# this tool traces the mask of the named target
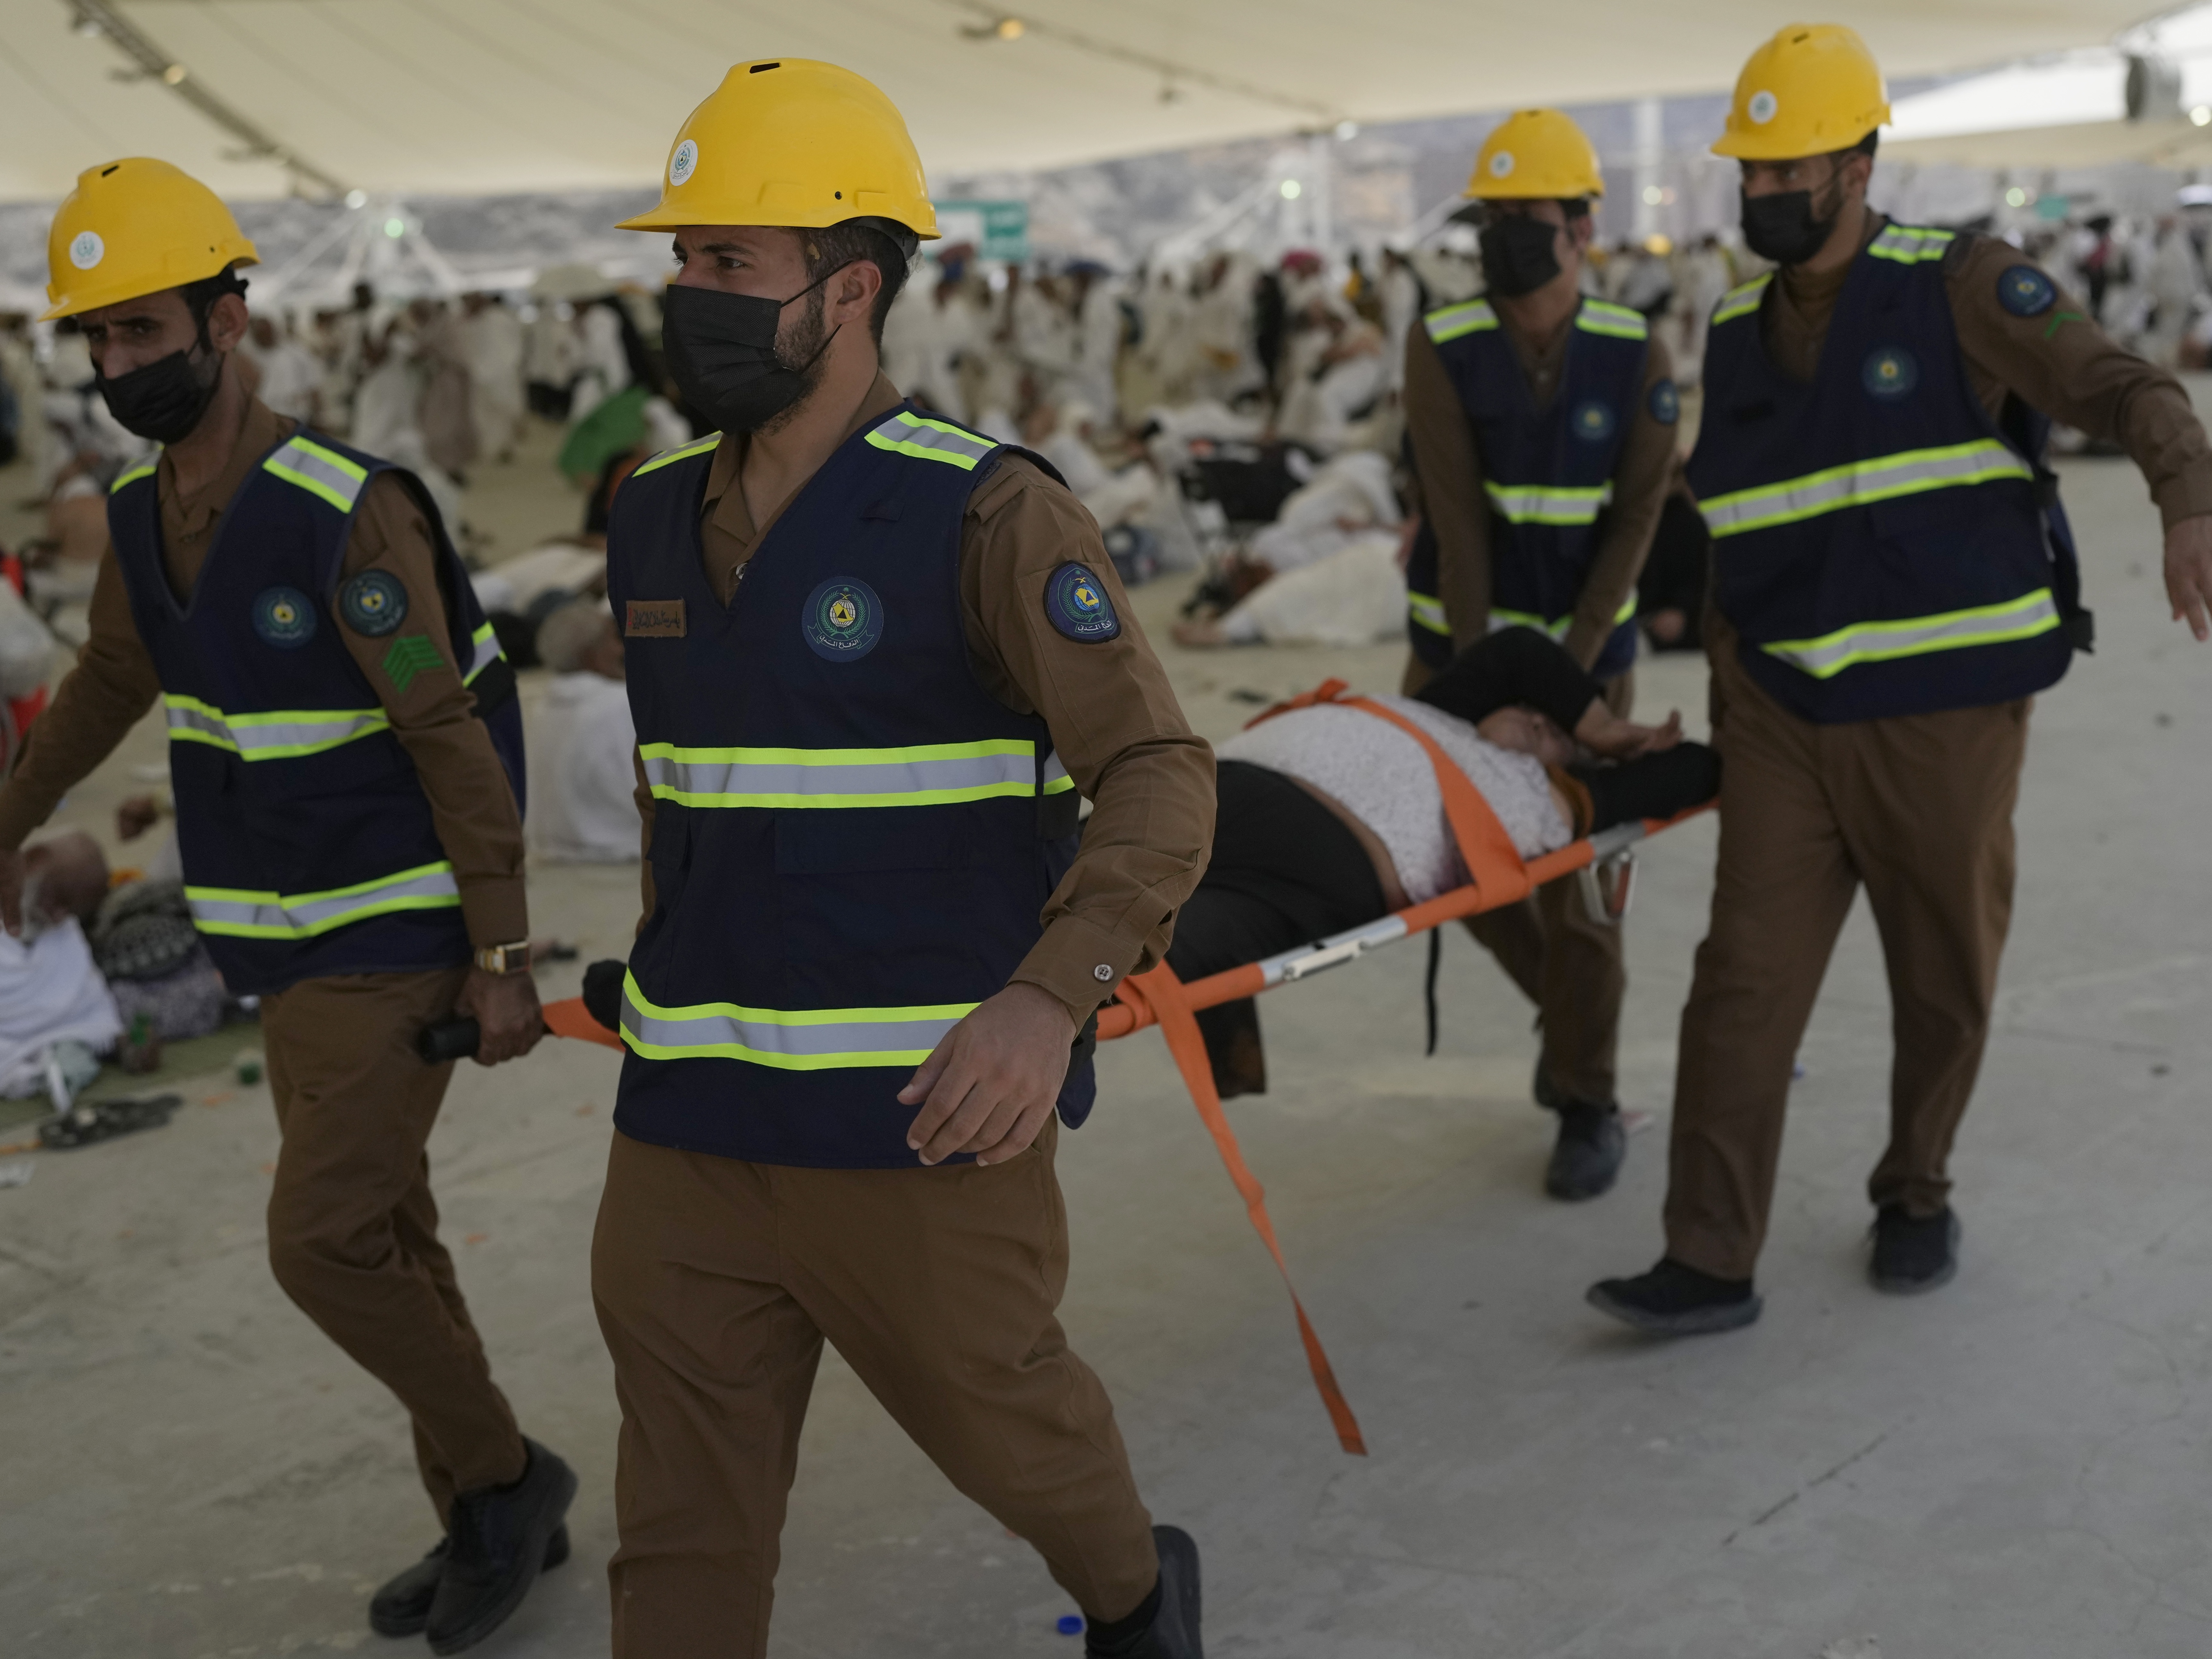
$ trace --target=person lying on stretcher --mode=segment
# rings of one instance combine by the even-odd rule
[[[1323,703],[1270,714],[1217,747],[1217,824],[1211,860],[1200,886],[1178,915],[1167,962],[1186,983],[1359,926],[1467,884],[1431,757],[1413,736],[1360,709]],[[1516,627],[1493,634],[1468,649],[1414,697],[1372,698],[1425,731],[1478,789],[1525,860],[1621,822],[1672,817],[1717,794],[1720,762],[1710,747],[1681,740],[1679,713],[1657,727],[1615,717],[1598,685],[1562,647],[1540,631]],[[1250,999],[1200,1012],[1197,1017],[1222,1098],[1266,1090],[1257,1006]],[[1563,1116],[1563,1136],[1577,1127]]]

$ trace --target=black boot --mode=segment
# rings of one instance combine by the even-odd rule
[[[1152,1530],[1159,1560],[1159,1579],[1152,1594],[1134,1613],[1112,1626],[1091,1625],[1086,1629],[1085,1659],[1203,1659],[1199,1555],[1194,1541],[1182,1528],[1156,1525]]]
[[[1546,1192],[1556,1200],[1582,1201],[1602,1194],[1614,1184],[1626,1156],[1626,1133],[1617,1104],[1594,1105],[1571,1101],[1559,1107],[1559,1128],[1545,1178]]]
[[[1649,1273],[1635,1278],[1602,1281],[1590,1288],[1586,1297],[1590,1304],[1640,1330],[1657,1334],[1682,1335],[1717,1333],[1749,1325],[1759,1318],[1763,1304],[1749,1280],[1723,1280],[1663,1256]]]
[[[433,1602],[450,1550],[450,1538],[443,1538],[422,1559],[388,1581],[371,1600],[369,1618],[373,1631],[387,1637],[400,1638],[422,1633],[427,1627]],[[556,1530],[549,1542],[542,1569],[549,1571],[565,1562],[570,1553],[570,1542],[565,1524]]]
[[[453,1506],[450,1549],[428,1614],[427,1632],[433,1653],[443,1656],[459,1653],[484,1639],[519,1607],[534,1582],[577,1488],[576,1476],[561,1458],[526,1437],[529,1462],[522,1478],[509,1487],[484,1489],[455,1497]]]
[[[1874,1248],[1869,1273],[1875,1289],[1891,1295],[1915,1295],[1937,1289],[1956,1277],[1960,1228],[1957,1217],[1948,1206],[1935,1217],[1913,1218],[1899,1204],[1881,1206],[1873,1228]]]

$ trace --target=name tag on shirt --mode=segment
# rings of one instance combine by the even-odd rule
[[[677,638],[685,636],[685,601],[681,598],[665,600],[629,600],[627,605],[624,635],[634,638]]]

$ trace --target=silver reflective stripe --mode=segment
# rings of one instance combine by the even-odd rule
[[[787,749],[688,749],[664,744],[645,744],[641,751],[648,784],[656,797],[696,807],[830,808],[933,805],[1005,796],[1035,796],[1038,786],[1034,745],[1024,740],[990,740],[980,743],[882,750],[813,750]]]
[[[1048,752],[1046,757],[1042,775],[1042,793],[1047,795],[1063,793],[1075,787],[1072,776],[1055,752]]]
[[[963,470],[971,470],[998,447],[994,443],[938,421],[900,411],[868,434],[866,441],[878,448],[952,465]]]
[[[341,454],[304,438],[295,437],[276,449],[263,464],[266,471],[309,491],[343,511],[351,512],[368,477],[366,470]]]
[[[1761,649],[1817,678],[1828,678],[1859,663],[1881,661],[2039,636],[2061,626],[2058,607],[2050,589],[2040,589],[2014,601],[1934,616],[1856,625],[1815,639],[1765,643]]]
[[[464,684],[471,682],[494,662],[501,659],[504,654],[492,624],[488,622],[477,628],[472,636],[472,651],[470,664],[464,676]]]
[[[647,1060],[733,1059],[785,1070],[817,1070],[918,1065],[976,1004],[794,1011],[747,1007],[725,1002],[665,1008],[646,1000],[634,978],[626,974],[621,1033],[629,1047]]]
[[[1449,638],[1450,630],[1441,598],[1408,590],[1408,615],[1413,623],[1427,630]]]
[[[1644,316],[1631,308],[1603,301],[1585,299],[1577,313],[1575,325],[1583,331],[1621,338],[1642,340],[1649,337],[1649,325]]]
[[[1613,483],[1592,487],[1549,487],[1540,485],[1504,485],[1486,479],[1484,488],[1493,509],[1513,524],[1531,523],[1560,526],[1581,526],[1594,523],[1601,509],[1612,501]]]
[[[231,715],[197,699],[171,693],[164,698],[167,723],[172,740],[198,742],[232,750],[248,761],[289,758],[320,752],[389,728],[388,718],[381,708],[362,710],[298,710]]]
[[[2027,464],[2003,443],[1983,439],[1950,447],[1911,451],[1843,465],[1804,477],[1715,496],[1702,503],[1701,510],[1712,536],[1722,537],[1805,520],[1826,513],[1905,495],[2006,478],[2031,479]]]
[[[1771,272],[1761,276],[1729,291],[1719,301],[1711,319],[1711,325],[1719,325],[1758,310],[1764,293],[1771,280]]]
[[[1572,622],[1571,616],[1553,621],[1536,614],[1493,605],[1488,615],[1488,630],[1493,633],[1514,627],[1527,627],[1546,633],[1556,640],[1563,640]]]
[[[302,939],[377,915],[404,911],[458,907],[460,901],[452,865],[441,862],[417,867],[383,879],[324,892],[288,895],[270,891],[187,886],[185,892],[196,925],[204,933],[234,937]]]
[[[1497,328],[1497,318],[1492,307],[1486,301],[1476,301],[1438,309],[1424,316],[1424,325],[1433,343],[1440,344],[1472,332]]]
[[[1946,230],[1891,225],[1880,234],[1868,247],[1869,255],[1905,264],[1916,264],[1942,259],[1954,239],[1954,233]]]

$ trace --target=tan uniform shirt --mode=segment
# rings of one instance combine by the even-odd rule
[[[1471,423],[1434,343],[1419,324],[1407,331],[1403,405],[1425,514],[1437,545],[1438,588],[1455,651],[1463,650],[1489,631],[1491,603],[1490,510]],[[1564,644],[1585,669],[1594,665],[1640,574],[1667,495],[1674,455],[1676,426],[1662,422],[1651,413],[1651,387],[1671,376],[1671,357],[1656,337],[1650,342],[1642,389],[1615,471],[1613,496]],[[1540,410],[1548,409],[1559,393],[1572,323],[1540,351],[1500,307],[1498,313]]]
[[[2143,474],[2166,525],[2212,511],[2212,448],[2185,390],[2171,374],[2113,342],[2089,317],[2087,307],[2060,289],[2053,305],[2033,317],[2016,317],[1999,302],[2002,273],[2033,261],[2000,239],[1977,238],[1946,267],[1947,289],[1971,392],[1995,421],[2008,391],[2048,416],[2124,448]],[[1812,380],[1832,313],[1852,265],[1815,275],[1785,268],[1761,311],[1762,339],[1778,368],[1800,380]],[[1885,216],[1869,212],[1862,249],[1891,222]]]
[[[341,567],[346,577],[376,568],[402,581],[410,601],[407,619],[395,638],[423,634],[436,647],[440,664],[396,684],[382,666],[393,639],[368,639],[342,623],[334,604],[325,619],[370,682],[419,775],[441,844],[453,866],[469,936],[480,947],[527,938],[522,827],[507,776],[453,656],[434,539],[422,509],[398,479],[380,475],[364,493],[356,510]],[[89,636],[49,707],[33,726],[17,767],[0,792],[0,847],[16,848],[53,812],[64,795],[102,762],[161,695],[158,677],[137,629],[112,545],[103,554],[89,610]],[[172,462],[164,455],[156,474],[165,574],[179,601],[188,603],[226,510],[266,453],[291,434],[295,424],[253,399],[234,448],[214,483],[187,497],[178,491]],[[229,548],[224,557],[251,557],[251,549]]]
[[[1024,459],[1009,456],[975,489],[968,503],[959,552],[963,618],[970,660],[981,689],[1012,710],[1045,720],[1057,755],[1092,805],[1078,857],[1042,911],[1043,935],[1009,980],[1036,985],[1058,998],[1080,1022],[1129,974],[1150,968],[1165,951],[1176,912],[1199,883],[1214,823],[1212,750],[1189,729],[1163,670],[1132,614],[1096,524],[1072,493]],[[747,440],[732,434],[717,447],[701,505],[703,561],[709,581],[726,605],[735,594],[745,565],[790,502],[787,500],[756,527],[738,479]],[[1075,642],[1048,622],[1042,597],[1050,573],[1071,560],[1086,565],[1103,585],[1123,623],[1119,637],[1107,643]],[[902,402],[893,384],[879,374],[845,435],[879,422]],[[648,859],[642,873],[646,915],[654,905],[649,854],[654,806],[640,762],[637,797]]]

